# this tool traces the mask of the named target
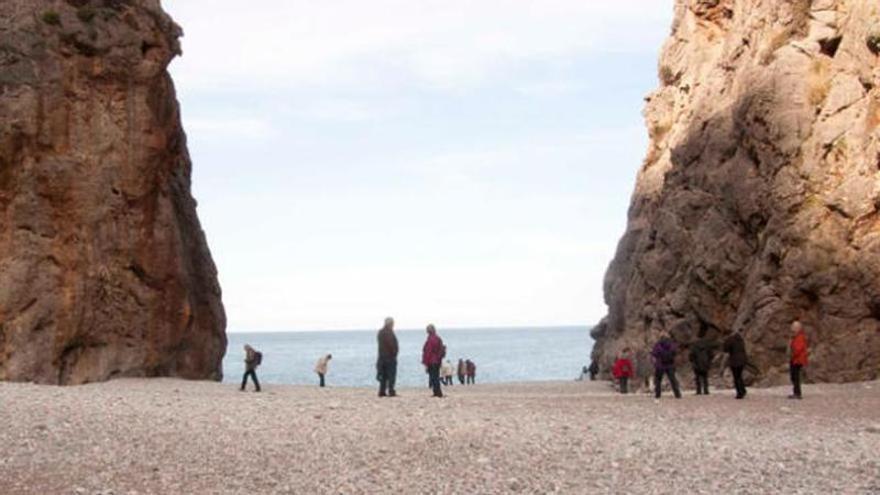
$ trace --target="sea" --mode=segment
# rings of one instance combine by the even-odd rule
[[[447,347],[447,358],[455,365],[459,359],[470,359],[477,364],[477,383],[501,383],[543,381],[571,381],[578,377],[583,366],[588,365],[592,348],[589,327],[570,327],[454,329],[437,331]],[[326,379],[328,386],[361,387],[376,387],[377,330],[356,331],[329,331],[228,334],[227,353],[223,361],[224,383],[240,383],[244,369],[244,345],[249,344],[263,354],[262,365],[256,370],[261,383],[306,385],[317,384],[318,379],[313,370],[316,362],[323,354],[333,354]],[[424,330],[400,330],[395,332],[399,342],[397,387],[412,387],[426,385],[427,376],[421,363],[421,351],[426,335]]]

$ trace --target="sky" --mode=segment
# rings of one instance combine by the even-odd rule
[[[163,5],[183,29],[182,56],[171,63],[193,166],[193,192],[219,274],[230,332],[378,328],[386,316],[394,316],[400,328],[422,328],[429,322],[445,327],[590,325],[606,314],[602,293],[603,276],[624,230],[629,199],[648,141],[641,114],[645,96],[657,86],[657,56],[671,25],[672,0],[599,1],[595,0],[259,0],[163,0]]]

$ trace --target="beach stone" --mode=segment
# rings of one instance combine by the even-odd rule
[[[880,368],[880,164],[880,75],[876,57],[863,42],[880,21],[876,3],[859,0],[828,1],[676,0],[672,32],[663,49],[659,64],[660,88],[648,96],[644,114],[651,143],[636,182],[627,227],[604,281],[608,314],[592,332],[597,341],[592,355],[606,372],[623,348],[631,347],[638,364],[662,332],[669,331],[681,346],[682,383],[690,384],[687,350],[702,327],[720,339],[737,330],[743,333],[751,359],[760,372],[752,381],[761,386],[787,383],[788,343],[791,322],[798,317],[804,322],[811,348],[807,382],[841,382],[877,379]]]
[[[190,191],[191,166],[173,84],[166,68],[179,51],[180,28],[162,11],[159,0],[36,2],[29,0],[0,1],[0,233],[0,380],[31,381],[47,384],[78,384],[126,376],[174,376],[193,379],[220,379],[226,343],[225,319],[216,272]]]

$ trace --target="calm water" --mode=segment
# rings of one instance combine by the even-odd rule
[[[447,358],[455,364],[459,358],[471,359],[477,363],[477,383],[486,383],[561,380],[573,380],[588,361],[592,345],[588,327],[559,327],[545,329],[527,328],[505,329],[462,329],[439,331],[447,347]],[[327,352],[333,355],[327,378],[328,386],[375,386],[376,331],[346,331],[341,332],[237,333],[228,334],[229,346],[224,362],[224,381],[231,383],[240,381],[243,371],[243,346],[246,342],[263,353],[263,362],[257,372],[262,383],[317,384],[317,377],[313,371],[316,360]],[[398,361],[398,384],[402,387],[423,385],[428,380],[420,363],[425,334],[423,330],[396,331],[400,346]]]

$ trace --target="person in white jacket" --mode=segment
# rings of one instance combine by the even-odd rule
[[[320,382],[319,385],[321,387],[325,387],[325,375],[327,374],[329,361],[333,358],[331,354],[327,354],[327,355],[320,358],[317,362],[314,371],[318,374]]]
[[[441,374],[443,381],[445,385],[449,386],[453,385],[453,381],[454,371],[453,367],[450,361],[446,360],[442,365]]]

